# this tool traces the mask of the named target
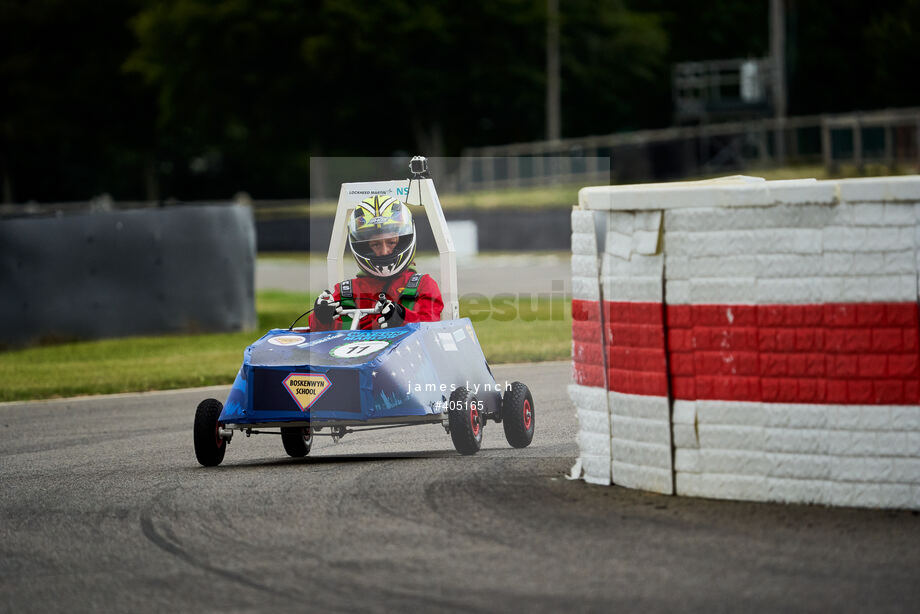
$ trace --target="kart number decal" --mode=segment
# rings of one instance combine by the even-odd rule
[[[285,387],[289,392],[294,400],[303,412],[310,408],[331,386],[331,383],[325,375],[319,374],[291,373],[285,379],[283,383]]]
[[[330,351],[331,355],[337,358],[353,358],[365,356],[378,352],[390,345],[390,341],[380,340],[371,340],[369,341],[360,341],[343,344],[336,347]]]
[[[299,344],[305,341],[304,337],[297,335],[279,335],[281,336],[272,337],[267,341],[271,344],[281,346],[290,346]]]

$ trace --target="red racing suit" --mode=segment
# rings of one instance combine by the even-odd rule
[[[393,277],[387,278],[380,278],[359,273],[358,277],[350,280],[351,298],[343,297],[342,287],[346,282],[337,283],[332,292],[334,301],[339,301],[343,308],[372,308],[378,300],[378,296],[382,291],[392,302],[397,302],[405,308],[405,323],[432,321],[439,321],[443,307],[443,300],[437,283],[428,274],[418,274],[412,266]],[[335,318],[331,324],[320,323],[312,312],[309,317],[310,331],[322,331],[343,329],[343,320],[346,320],[344,328],[350,328],[350,317]],[[373,314],[362,317],[358,329],[378,328],[377,319],[381,316]],[[410,282],[416,274],[418,278],[414,288]]]

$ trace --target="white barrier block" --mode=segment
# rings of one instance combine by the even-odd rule
[[[571,282],[573,299],[599,301],[600,299],[600,287],[597,278],[577,277],[573,276]]]
[[[839,457],[830,465],[829,478],[835,482],[889,482],[893,468],[892,458],[854,457]]]
[[[636,228],[635,223],[636,214],[631,211],[610,211],[608,215],[608,232],[613,231],[623,235],[632,236]]]
[[[663,421],[634,418],[612,415],[611,435],[618,439],[671,446],[669,423]]]
[[[641,302],[661,302],[663,298],[663,280],[659,277],[640,277],[611,277],[603,279],[603,290],[605,300],[610,301]]]
[[[608,186],[598,186],[596,187],[586,187],[579,189],[578,196],[579,207],[588,210],[606,210],[610,209],[611,199],[611,193]]]
[[[584,430],[580,430],[577,435],[577,442],[581,456],[610,456],[610,439],[608,434],[600,433],[592,433]]]
[[[620,462],[627,462],[631,464],[647,467],[655,467],[670,470],[671,464],[671,445],[662,445],[621,439],[613,437],[610,443],[611,459]]]
[[[886,274],[908,274],[917,272],[916,252],[912,250],[906,250],[902,251],[890,251],[883,254],[884,263],[882,269]]]
[[[883,210],[882,221],[884,225],[893,226],[913,226],[915,223],[914,204],[897,202],[899,203],[888,202],[883,205]]]
[[[778,427],[802,429],[822,429],[827,426],[828,420],[826,406],[822,405],[798,404],[763,403],[760,410],[764,416],[763,425],[769,427]]]
[[[660,232],[663,216],[663,211],[658,210],[652,211],[639,211],[635,213],[635,229],[638,231],[648,231],[657,234]]]
[[[836,292],[827,292],[824,299],[829,302],[862,302],[871,301],[873,298],[871,286],[873,278],[870,276],[864,276],[851,275],[840,278],[841,281],[839,286],[835,288]]]
[[[575,255],[571,257],[571,268],[573,276],[590,277],[597,278],[599,274],[600,269],[597,256],[593,255]]]
[[[879,498],[877,502],[879,507],[899,509],[907,509],[912,507],[912,495],[913,489],[910,484],[881,484],[879,487]]]
[[[608,404],[611,415],[630,418],[635,418],[665,422],[669,421],[670,409],[668,397],[662,397],[642,395],[633,395],[610,391],[608,395]]]
[[[582,409],[590,411],[607,413],[607,397],[605,388],[584,386],[575,384],[569,384],[567,390],[570,398],[574,406],[578,409]]]
[[[883,216],[884,208],[883,204],[863,203],[858,204],[850,203],[842,203],[840,207],[841,215],[841,219],[845,220],[847,225],[856,226],[883,226]]]
[[[673,424],[673,443],[676,449],[699,450],[699,441],[697,435],[697,431],[695,425],[685,424]]]
[[[839,300],[843,294],[844,286],[850,284],[850,279],[826,277],[802,277],[798,278],[762,278],[757,280],[756,289],[752,296],[754,300],[747,300],[758,304],[794,304],[832,302]],[[847,289],[850,294],[859,296],[859,288],[854,286]],[[864,290],[868,292],[868,283]]]
[[[674,467],[675,471],[680,472],[701,473],[700,450],[681,448],[680,447],[675,450]]]
[[[881,498],[881,490],[880,485],[861,482],[831,482],[827,484],[828,504],[838,506],[861,507],[879,507]]]
[[[879,456],[906,457],[913,457],[920,454],[920,448],[912,447],[909,437],[909,433],[905,432],[891,431],[886,432],[875,432],[875,439]],[[920,473],[916,473],[913,480],[906,480],[920,482]]]
[[[700,449],[700,468],[701,473],[763,476],[767,475],[772,468],[772,464],[768,455],[762,452],[749,450],[732,450]]]
[[[916,483],[920,483],[920,458],[915,457],[913,458],[891,458],[891,471],[888,477],[889,481],[894,482],[911,484]]]
[[[828,431],[823,429],[767,428],[765,431],[764,450],[771,452],[789,454],[829,454],[831,442],[828,437]],[[852,445],[852,435],[846,438],[850,441],[848,445]]]
[[[609,423],[609,417],[606,412],[595,411],[579,408],[577,414],[580,431],[588,433],[603,434],[609,437],[610,426]]]
[[[841,251],[846,252],[861,251],[865,251],[863,247],[866,241],[867,228],[863,227],[841,226],[829,226],[822,229],[822,245],[824,251]]]
[[[572,255],[596,255],[597,253],[596,236],[592,233],[572,233]]]
[[[585,482],[592,484],[603,485],[610,485],[611,481],[610,470],[610,459],[609,454],[596,456],[582,455],[581,458]]]
[[[839,181],[840,198],[842,201],[857,202],[902,201],[920,201],[920,176],[905,176],[903,177],[887,177],[848,179]]]
[[[819,255],[787,254],[763,254],[749,257],[755,262],[755,270],[754,275],[758,277],[776,278],[787,277],[813,277],[822,271],[825,256]]]
[[[764,450],[765,428],[759,427],[724,425],[709,425],[700,423],[698,427],[700,450],[711,449]]]
[[[756,278],[742,278],[690,278],[690,303],[700,303],[733,304],[750,302],[751,298],[756,295],[757,282]]]
[[[699,424],[716,425],[733,425],[749,427],[760,427],[766,425],[766,414],[764,410],[764,404],[749,402],[700,400],[696,402],[696,416]]]
[[[871,276],[869,283],[871,296],[876,300],[887,301],[911,301],[917,294],[917,278],[915,275]]]
[[[658,249],[660,234],[658,230],[654,231],[636,231],[633,236],[634,238],[634,249],[638,254],[651,255],[658,253]]]
[[[697,421],[697,401],[679,400],[674,400],[673,405],[672,420],[674,424],[695,425]]]
[[[771,181],[767,183],[770,198],[773,202],[786,204],[801,203],[820,203],[825,205],[835,203],[837,198],[834,182],[825,181],[819,182],[812,179],[804,180],[787,180]]]
[[[623,234],[612,230],[607,233],[606,240],[605,253],[613,255],[628,261],[633,249],[633,239],[632,235]]]
[[[771,461],[772,466],[768,476],[772,477],[817,480],[826,480],[830,478],[831,466],[837,463],[837,459],[828,456],[811,454],[773,454],[768,455]]]
[[[758,257],[753,255],[743,255],[739,256],[686,258],[666,257],[667,275],[669,279],[714,278],[743,277],[756,277],[759,272]]]
[[[666,280],[666,295],[668,304],[690,304],[690,289],[691,285],[689,280]]]
[[[595,233],[595,220],[593,211],[581,210],[573,208],[571,218],[572,233]]]
[[[611,472],[613,483],[630,488],[635,488],[665,494],[672,494],[672,472],[668,469],[644,467],[613,461],[611,465]]]
[[[701,473],[700,487],[703,492],[703,496],[724,499],[751,500],[758,500],[763,498],[763,494],[767,489],[767,477],[742,476],[719,474],[709,474]]]
[[[605,253],[603,258],[602,273],[604,277],[623,277],[630,276],[653,277],[662,277],[664,268],[664,258],[661,254],[652,256],[636,254],[631,254],[630,260],[624,260],[617,256]]]
[[[702,491],[702,477],[699,473],[685,472],[678,472],[675,476],[675,494],[685,496],[694,496],[703,497],[707,494]]]
[[[914,248],[914,227],[893,227],[868,228],[866,234],[865,251],[894,251]]]
[[[891,430],[906,431],[920,431],[920,406],[890,406],[888,411],[887,422],[888,426]],[[920,445],[914,449],[920,455]]]

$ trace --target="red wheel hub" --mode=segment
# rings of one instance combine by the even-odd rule
[[[470,410],[470,418],[472,430],[474,436],[478,436],[481,428],[479,417],[479,413],[478,409],[472,408]]]
[[[523,405],[523,420],[525,428],[529,430],[532,424],[532,410],[531,405],[529,401],[525,399]]]
[[[216,445],[218,449],[224,444],[224,440],[221,438],[220,433],[221,426],[218,422],[215,427],[215,435]]]

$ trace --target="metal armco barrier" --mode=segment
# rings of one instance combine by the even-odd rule
[[[920,509],[920,325],[918,321],[918,273],[920,269],[920,176],[832,181],[765,181],[743,176],[704,182],[584,188],[572,216],[573,276],[573,383],[569,392],[578,410],[580,467],[586,481],[681,495],[852,506]],[[598,224],[605,241],[598,248]]]
[[[256,323],[254,294],[255,228],[249,207],[229,206],[189,206],[80,214],[49,218],[0,220],[0,344],[18,345],[52,340],[90,339],[131,335],[252,329]]]

